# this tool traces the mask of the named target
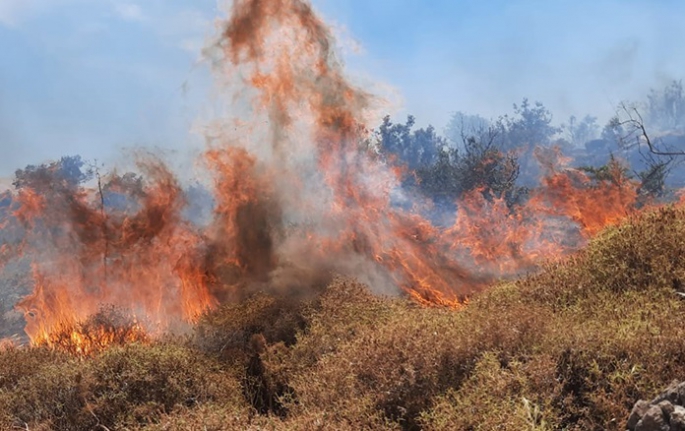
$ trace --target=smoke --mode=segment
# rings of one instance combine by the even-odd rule
[[[207,68],[197,66],[199,49],[191,53],[187,48],[199,45],[212,32],[213,0],[181,4],[177,2],[141,2],[69,0],[33,0],[1,3],[17,4],[16,26],[6,27],[0,22],[0,49],[7,55],[0,75],[0,146],[5,154],[0,163],[0,176],[10,176],[16,168],[45,160],[53,160],[68,154],[78,154],[89,160],[97,160],[111,166],[119,161],[122,147],[140,146],[184,153],[177,159],[186,158],[188,146],[202,147],[202,141],[188,133],[204,107],[211,81]],[[139,3],[145,17],[144,21],[128,21],[116,13],[117,6]]]
[[[618,101],[642,99],[650,88],[660,88],[673,79],[681,79],[685,68],[685,51],[679,41],[685,37],[685,31],[676,18],[685,14],[685,4],[674,2],[604,0],[600,1],[546,2],[523,0],[504,2],[454,2],[440,1],[432,3],[379,1],[369,2],[320,0],[320,4],[326,16],[349,25],[351,33],[364,43],[366,54],[359,56],[350,55],[346,60],[355,73],[370,74],[401,89],[407,103],[399,116],[414,114],[420,126],[431,123],[441,130],[447,123],[452,112],[461,111],[493,118],[511,112],[511,106],[525,98],[542,101],[553,113],[557,122],[566,121],[571,114],[581,118],[587,114],[599,117],[601,124],[613,115]]]
[[[91,177],[64,161],[18,172],[19,188],[12,205],[13,217],[27,233],[15,251],[33,259],[33,292],[18,303],[28,319],[27,332],[34,342],[54,343],[52,334],[64,334],[64,325],[84,321],[105,303],[129,311],[147,323],[147,331],[163,331],[181,321],[191,322],[220,303],[240,300],[258,289],[298,296],[312,296],[336,274],[358,278],[379,294],[404,294],[424,304],[458,307],[469,296],[500,276],[511,276],[534,268],[545,258],[563,256],[606,225],[617,221],[634,207],[637,186],[619,175],[593,183],[585,174],[563,170],[557,153],[549,153],[548,174],[541,188],[532,192],[529,205],[512,212],[503,198],[486,199],[479,189],[465,196],[452,226],[442,230],[423,217],[427,203],[416,200],[400,207],[393,202],[401,186],[401,173],[369,144],[375,112],[385,102],[347,78],[331,31],[305,0],[236,0],[230,6],[229,15],[204,53],[212,62],[223,109],[218,117],[200,128],[208,144],[201,161],[212,197],[212,217],[185,217],[193,209],[177,175],[156,157],[147,156],[138,161],[136,173],[92,173]]]
[[[571,113],[581,118],[586,114],[597,116],[603,125],[620,101],[642,99],[649,88],[661,88],[672,79],[682,79],[684,31],[678,20],[684,6],[678,2],[624,1],[615,0],[544,3],[525,0],[506,2],[405,2],[345,0],[316,0],[314,4],[336,28],[349,28],[334,33],[343,46],[354,45],[345,41],[352,33],[365,49],[343,49],[341,55],[353,80],[378,95],[380,87],[393,87],[404,99],[403,111],[396,111],[401,102],[375,106],[400,118],[413,113],[421,126],[431,122],[441,132],[453,112],[460,111],[492,118],[512,111],[510,106],[526,97],[544,102],[555,116],[555,122],[566,121]],[[206,109],[209,78],[202,67],[196,67],[198,51],[192,52],[211,31],[217,1],[205,0],[182,5],[178,2],[140,2],[145,22],[120,21],[112,5],[117,2],[91,2],[80,0],[36,0],[25,2],[5,0],[0,7],[13,27],[1,28],[0,46],[7,59],[0,73],[0,138],[7,155],[0,163],[0,175],[7,176],[18,167],[72,153],[110,163],[122,146],[139,145],[184,149],[191,140],[187,133],[193,120]],[[371,82],[389,83],[372,87]],[[380,88],[385,95],[393,91]],[[380,122],[369,121],[373,128]]]

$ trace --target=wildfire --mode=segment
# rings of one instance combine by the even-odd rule
[[[25,231],[21,252],[32,261],[33,292],[17,304],[27,318],[26,331],[33,344],[59,347],[78,354],[89,354],[114,343],[142,341],[181,322],[192,322],[222,301],[239,300],[248,289],[305,289],[336,272],[356,277],[385,294],[399,289],[421,304],[460,308],[468,296],[498,278],[532,270],[543,260],[569,254],[599,230],[634,211],[638,187],[618,174],[610,181],[593,182],[584,173],[562,167],[558,157],[538,189],[533,191],[526,204],[512,210],[502,198],[488,199],[477,189],[460,200],[452,227],[439,229],[421,215],[420,207],[405,209],[392,204],[391,193],[399,187],[402,170],[373,155],[360,144],[368,137],[368,123],[375,98],[348,82],[335,56],[330,31],[304,0],[235,0],[231,17],[213,47],[225,60],[217,69],[218,80],[241,88],[228,97],[237,104],[247,97],[251,109],[249,119],[218,120],[207,128],[209,145],[203,160],[213,175],[215,204],[212,222],[206,228],[194,225],[182,216],[186,196],[176,178],[161,162],[149,158],[140,162],[141,177],[111,175],[100,178],[96,188],[71,183],[54,170],[34,172],[16,195],[12,214]],[[116,326],[93,318],[105,303],[129,311],[130,320]],[[107,204],[105,196],[116,196],[123,205]]]
[[[136,318],[127,314],[122,311],[110,306],[101,308],[99,312],[82,322],[61,322],[47,329],[37,332],[32,339],[33,344],[57,349],[81,356],[87,356],[98,352],[111,345],[121,345],[134,342],[146,343],[149,339],[148,333],[142,324],[138,322]]]

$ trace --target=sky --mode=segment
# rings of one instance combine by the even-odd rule
[[[488,0],[312,0],[315,7],[333,28],[347,69],[353,81],[389,98],[388,110],[398,122],[411,113],[420,125],[434,124],[440,132],[456,110],[492,118],[512,112],[512,105],[526,98],[544,103],[559,121],[591,114],[608,120],[619,101],[643,99],[650,88],[659,88],[685,75],[685,27],[685,3],[681,0]],[[133,147],[155,148],[159,152],[182,153],[202,145],[193,127],[207,115],[213,90],[208,65],[201,57],[202,45],[215,33],[218,19],[225,18],[226,0],[205,0],[0,0],[0,180],[22,167],[76,154],[110,164],[127,157]]]

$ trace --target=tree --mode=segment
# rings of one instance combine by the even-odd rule
[[[683,89],[682,81],[673,81],[661,91],[652,90],[648,96],[646,117],[649,125],[659,131],[676,131],[681,133],[685,133],[685,96]]]
[[[413,171],[420,167],[429,165],[435,162],[437,158],[439,150],[447,145],[446,140],[436,134],[435,129],[431,126],[424,128],[412,130],[415,124],[415,118],[409,115],[405,124],[395,124],[391,122],[389,116],[385,117],[378,131],[380,149],[381,153],[397,158],[397,162],[406,166]]]
[[[615,118],[611,120],[610,125],[614,129],[613,133],[617,136],[620,146],[625,149],[636,149],[639,151],[646,146],[649,152],[654,155],[670,157],[679,156],[685,156],[685,150],[670,147],[661,139],[653,140],[647,132],[647,128],[644,120],[637,107],[629,105],[625,103],[621,103],[617,114]]]
[[[620,118],[616,115],[609,120],[602,130],[601,139],[613,145],[620,145],[626,133],[625,129],[621,122]]]
[[[499,148],[496,131],[492,128],[491,132],[485,140],[472,136],[463,135],[462,148],[446,148],[441,151],[435,164],[420,169],[417,173],[421,192],[438,202],[454,201],[475,190],[480,190],[486,199],[491,201],[496,198],[504,198],[510,207],[521,202],[527,193],[527,189],[517,186],[516,183],[520,170],[517,158],[512,152],[505,153]]]
[[[135,210],[140,199],[145,196],[143,177],[140,175],[132,172],[128,172],[122,175],[114,174],[107,176],[106,181],[100,185],[100,190],[103,209],[109,209],[121,211],[126,211]]]
[[[647,168],[637,173],[637,175],[640,180],[640,186],[638,190],[639,194],[642,195],[658,198],[664,196],[666,189],[666,179],[674,165],[673,163],[674,159],[671,158],[666,160],[658,160],[652,159],[648,164]]]
[[[514,104],[514,117],[504,116],[498,123],[503,133],[503,144],[505,149],[527,148],[533,148],[537,146],[550,146],[554,136],[561,132],[561,128],[551,125],[553,118],[549,110],[540,102],[535,102],[532,106],[525,97],[520,105]]]
[[[38,190],[60,186],[66,188],[73,187],[90,179],[94,176],[92,169],[85,168],[85,163],[79,155],[62,157],[59,161],[37,166],[29,165],[25,169],[20,169],[15,172],[15,178],[13,182],[14,187],[18,189],[26,187]]]
[[[563,125],[562,128],[566,133],[566,137],[571,144],[576,147],[580,147],[584,144],[597,138],[599,133],[599,127],[597,123],[597,118],[587,115],[581,120],[578,120],[574,115],[569,118],[568,124]]]
[[[666,191],[666,179],[676,165],[684,161],[685,151],[668,145],[661,139],[652,139],[648,133],[644,120],[637,107],[624,102],[620,104],[616,115],[609,123],[605,129],[605,134],[614,138],[621,149],[632,155],[637,155],[637,161],[633,156],[632,166],[642,165],[642,169],[634,172],[641,182],[639,190],[640,194],[653,197],[662,197]]]
[[[453,114],[445,130],[446,136],[454,145],[461,145],[466,137],[472,136],[481,139],[488,139],[484,136],[493,126],[490,121],[478,115],[468,114],[459,111]]]

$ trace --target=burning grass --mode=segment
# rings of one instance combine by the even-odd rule
[[[242,302],[224,306],[202,319],[191,339],[113,347],[84,358],[44,348],[13,349],[0,353],[0,402],[5,413],[4,427],[26,423],[32,429],[91,429],[97,425],[142,430],[205,429],[513,429],[622,430],[633,402],[656,394],[673,379],[685,376],[685,305],[675,292],[685,279],[685,208],[667,207],[634,217],[619,226],[605,229],[583,251],[566,262],[548,265],[541,273],[495,287],[473,298],[464,309],[425,308],[405,299],[379,297],[359,283],[336,278],[322,293],[304,300],[259,293]]]
[[[50,332],[40,334],[32,342],[37,346],[44,346],[76,355],[88,356],[103,350],[109,346],[118,345],[124,345],[130,343],[147,343],[149,339],[148,333],[140,323],[132,316],[124,311],[111,306],[102,307],[100,311],[83,322],[65,323]]]

